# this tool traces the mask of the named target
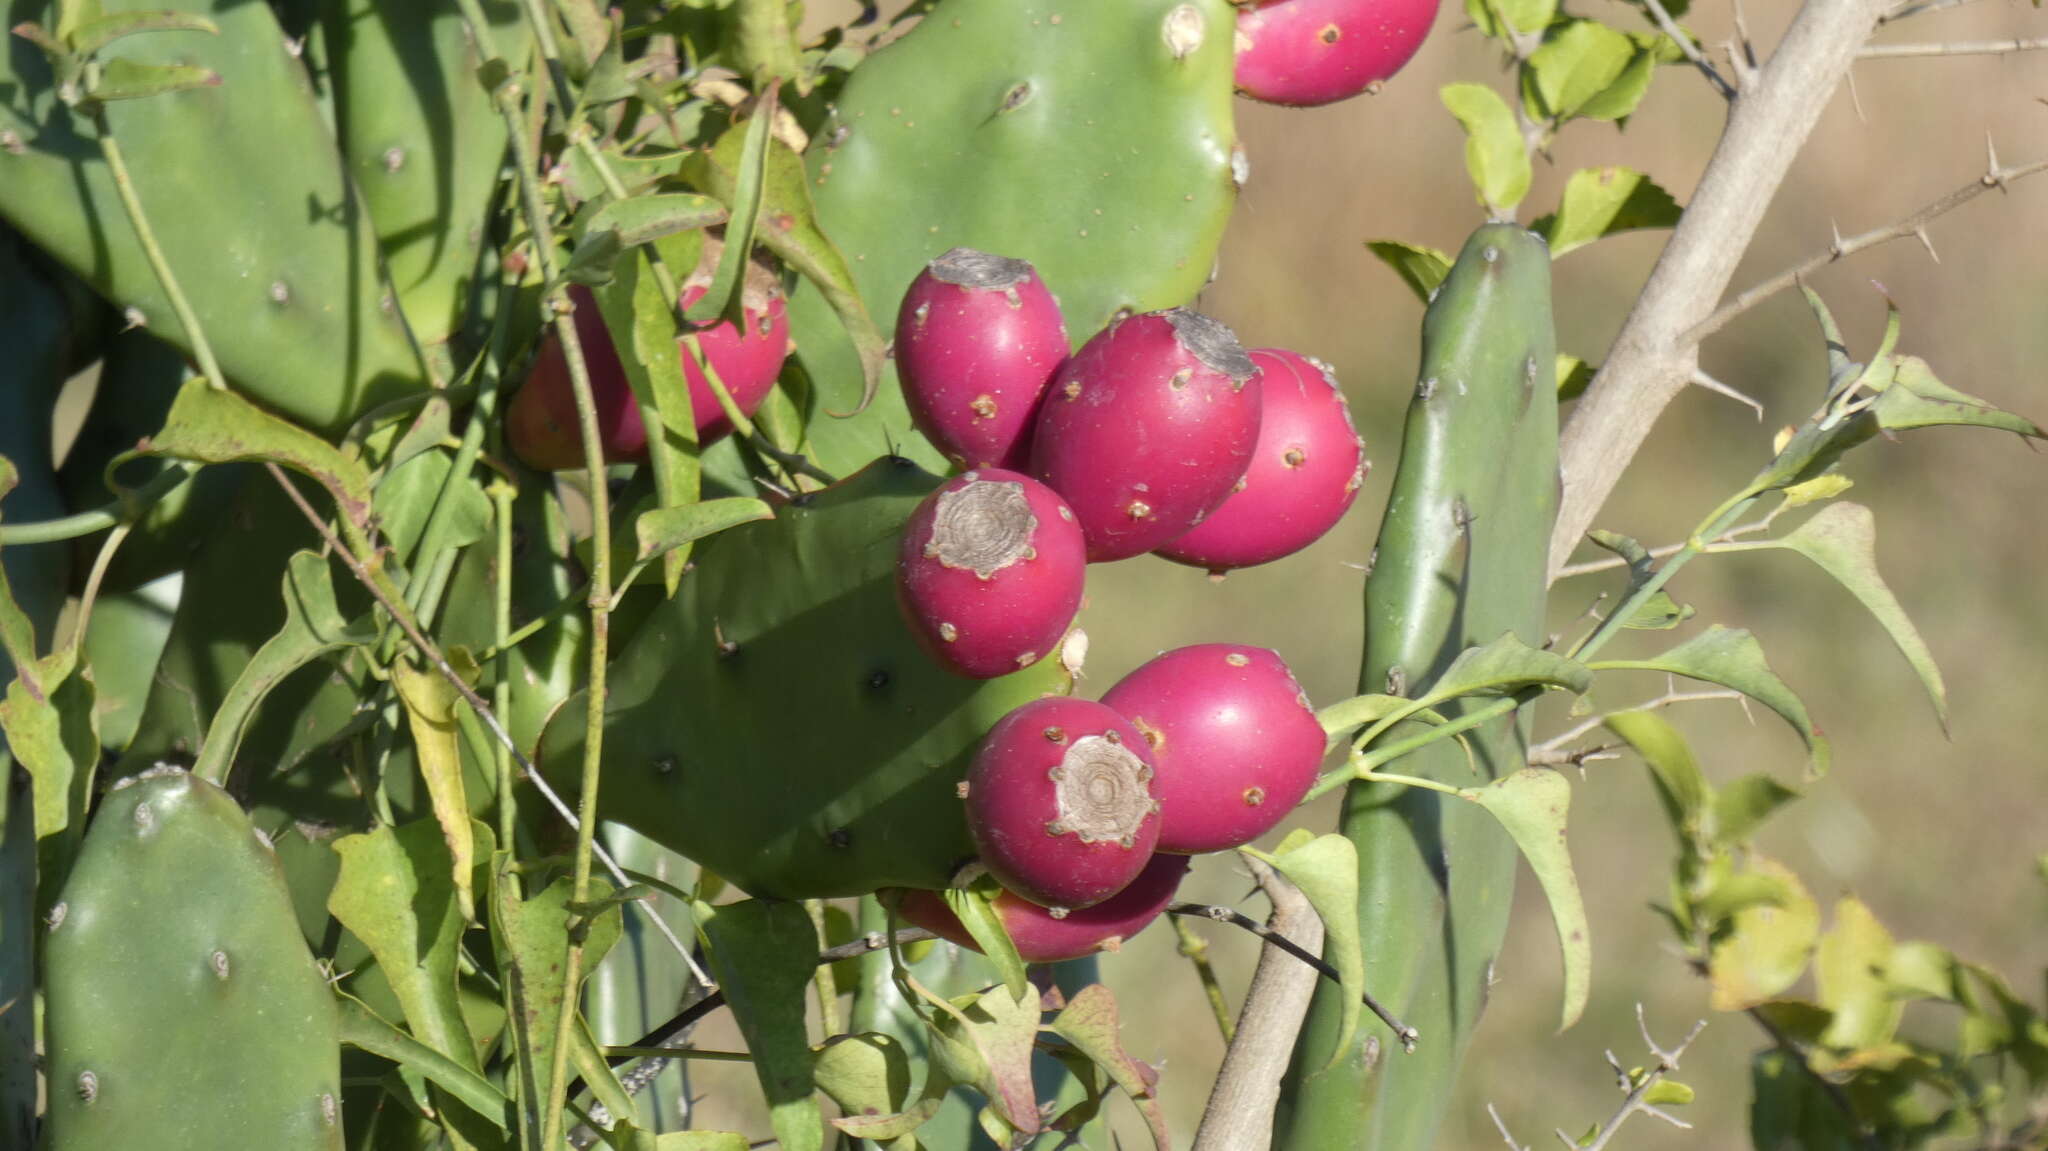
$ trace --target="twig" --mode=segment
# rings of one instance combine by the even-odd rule
[[[1193,964],[1226,1046],[1234,1039],[1235,1029],[1222,988],[1208,957],[1208,944],[1194,928],[1186,917],[1172,917],[1179,940],[1179,952]]]
[[[1732,102],[1737,96],[1737,91],[1699,50],[1690,37],[1672,18],[1659,0],[1645,0],[1646,6],[1660,29],[1665,35],[1676,43],[1686,58],[1696,66],[1724,99]]]
[[[1577,404],[1562,437],[1560,460],[1565,490],[1551,541],[1551,571],[1563,567],[1666,405],[1687,385],[1696,366],[1696,347],[1679,338],[1713,310],[1755,233],[1769,202],[1881,12],[1892,7],[1892,0],[1806,0],[1773,54],[1733,104],[1717,148],[1682,218],[1596,376]]]
[[[1929,14],[1977,2],[1974,0],[1907,0],[1878,18],[1877,24],[1881,26],[1915,16]]]
[[[1629,561],[1620,556],[1609,556],[1603,558],[1570,565],[1558,570],[1555,579],[1562,579],[1626,567]],[[1731,528],[1707,543],[1707,550],[1711,551],[1715,545],[1732,541],[1767,529],[1783,506],[1782,504],[1768,515],[1758,520]],[[1655,559],[1663,559],[1684,549],[1685,543],[1675,543],[1651,548],[1648,554]]]
[[[1273,907],[1266,938],[1271,945],[1263,948],[1232,1040],[1213,1085],[1193,1145],[1193,1151],[1263,1151],[1270,1146],[1280,1087],[1317,982],[1313,971],[1298,962],[1290,948],[1321,948],[1324,925],[1305,896],[1266,864],[1254,859],[1247,861]]]
[[[2048,47],[2048,37],[1975,41],[1900,43],[1865,46],[1859,53],[1859,58],[1868,59],[1979,55],[1998,55],[2040,50]]]
[[[1680,1058],[1706,1025],[1706,1019],[1698,1020],[1682,1041],[1669,1051],[1660,1047],[1649,1035],[1642,1005],[1638,1002],[1636,1009],[1639,1028],[1646,1047],[1658,1062],[1646,1070],[1641,1079],[1632,1085],[1628,1074],[1610,1051],[1607,1056],[1627,1094],[1621,1106],[1596,1133],[1592,1142],[1583,1144],[1566,1139],[1568,1146],[1586,1151],[1601,1151],[1608,1146],[1614,1134],[1629,1117],[1637,1113],[1649,1114],[1682,1129],[1688,1129],[1692,1125],[1645,1101],[1648,1093],[1667,1073],[1678,1069]]]
[[[1518,1142],[1493,1104],[1489,1101],[1486,1106],[1487,1110],[1502,1138],[1511,1151],[1532,1151],[1532,1149]]]
[[[68,540],[91,535],[123,523],[134,523],[154,504],[192,478],[198,471],[198,466],[179,461],[166,461],[164,468],[140,487],[99,507],[59,518],[15,524],[0,524],[0,546],[30,545]]]
[[[1166,907],[1166,914],[1176,917],[1196,917],[1233,925],[1260,937],[1333,982],[1340,982],[1341,978],[1336,968],[1289,938],[1229,907],[1177,901]],[[1420,1032],[1396,1018],[1370,994],[1362,992],[1362,999],[1369,1009],[1382,1020],[1402,1043],[1404,1050],[1412,1053]]]
[[[2012,183],[2048,169],[2048,158],[2008,168],[1999,168],[1994,158],[1982,175],[1897,220],[1851,237],[1835,239],[1827,249],[1743,292],[1679,336],[1681,344],[1694,345],[1764,299],[1789,288],[1823,266],[1882,243],[1914,235],[1926,242],[1924,229],[1930,222],[1995,187],[2002,189]]]
[[[396,620],[416,649],[455,688],[544,799],[573,829],[579,822],[576,815],[518,747],[491,708],[448,662],[442,652],[420,632],[416,622],[354,554],[347,550],[333,530],[275,464],[266,462],[266,468],[330,548],[379,604]],[[712,982],[667,922],[640,901],[631,902],[674,947],[700,981],[708,985]],[[621,889],[633,884],[613,857],[601,845],[595,848],[596,856]]]

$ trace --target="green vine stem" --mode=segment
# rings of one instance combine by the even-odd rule
[[[119,147],[107,123],[103,110],[95,109],[93,116],[101,150],[122,203],[147,258],[189,340],[202,374],[214,389],[226,390],[227,384],[196,315],[180,288],[167,260],[149,224]]]
[[[141,486],[97,508],[49,520],[0,526],[0,546],[29,545],[56,542],[89,536],[121,524],[135,522],[151,507],[192,478],[198,470],[196,466],[180,462],[173,462]]]
[[[1208,956],[1209,944],[1185,917],[1174,917],[1173,922],[1178,938],[1178,952],[1189,959],[1195,970],[1226,1046],[1235,1038],[1236,1028],[1220,983]]]

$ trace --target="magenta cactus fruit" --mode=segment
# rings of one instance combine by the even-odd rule
[[[1202,644],[1168,651],[1135,670],[1105,693],[1102,703],[1127,718],[1142,736],[1159,772],[1153,786],[1163,808],[1157,851],[1192,854],[1230,849],[1251,841],[1273,828],[1295,807],[1315,781],[1325,749],[1325,735],[1304,692],[1280,657],[1268,649],[1230,644]]]
[[[1369,469],[1345,399],[1325,364],[1282,349],[1260,349],[1248,353],[1260,369],[1262,420],[1252,462],[1230,496],[1195,528],[1156,551],[1165,558],[1217,572],[1266,563],[1301,550],[1329,531],[1350,508]]]
[[[691,325],[703,354],[744,414],[751,416],[768,396],[792,347],[785,303],[773,272],[758,262],[750,264],[742,288],[743,328],[721,319]],[[507,413],[507,437],[515,453],[529,466],[546,471],[585,466],[567,357],[553,328],[547,329],[529,376]],[[647,457],[647,439],[638,404],[592,293],[580,284],[569,287],[576,329],[589,375],[605,458],[610,463],[641,462]],[[732,430],[703,373],[679,339],[677,350],[689,389],[698,440],[707,444]],[[686,307],[704,295],[716,266],[719,243],[707,240],[705,256],[681,289],[681,304]]]
[[[1142,736],[1123,716],[1099,703],[1055,696],[1025,703],[992,726],[969,768],[963,790],[968,825],[983,864],[1003,887],[1043,907],[1069,911],[1094,905],[1124,889],[1139,875],[1153,853],[1161,822],[1153,788],[1154,765]]]
[[[1179,308],[1120,319],[1093,337],[1060,369],[1042,406],[1034,434],[1032,471],[1069,500],[1085,534],[1090,561],[1117,560],[1152,550],[1185,533],[1225,499],[1250,462],[1260,423],[1260,388],[1255,367],[1227,326],[1192,310]]]
[[[1054,490],[1021,473],[985,467],[951,479],[920,503],[906,524],[898,556],[898,598],[913,633],[940,664],[965,677],[991,678],[1019,670],[1056,651],[1079,609],[1085,584],[1085,545],[1073,512]]]
[[[1042,396],[1070,347],[1058,304],[1030,263],[958,246],[932,261],[910,286],[899,311],[893,351],[906,403],[915,425],[950,460],[963,467],[1000,467],[1019,471],[1028,465],[1030,435]]]
[[[1261,101],[1292,106],[1317,106],[1344,100],[1374,89],[1401,69],[1417,52],[1435,20],[1438,0],[1262,0],[1239,9],[1236,40],[1235,85],[1242,94]]]
[[[1135,879],[1121,891],[1098,904],[1060,915],[1004,890],[993,902],[994,910],[1026,963],[1056,962],[1114,950],[1155,920],[1170,904],[1189,868],[1188,856],[1155,854]],[[940,892],[906,890],[899,895],[898,911],[906,920],[964,948],[980,950]]]

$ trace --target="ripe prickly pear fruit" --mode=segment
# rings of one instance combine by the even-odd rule
[[[1030,701],[994,723],[969,768],[963,790],[968,824],[983,864],[1005,889],[1047,908],[1072,910],[1098,904],[1130,885],[1151,858],[1161,822],[1153,788],[1154,766],[1142,735],[1121,715],[1100,703],[1057,697]]]
[[[1253,840],[1276,826],[1299,802],[1316,779],[1325,748],[1325,735],[1304,692],[1278,654],[1264,648],[1227,644],[1201,644],[1168,651],[1127,675],[1104,695],[1102,703],[1127,718],[1141,734],[1159,772],[1153,784],[1163,809],[1157,851],[1192,854],[1231,849]]]
[[[951,479],[921,502],[906,524],[900,547],[897,575],[898,600],[912,631],[935,661],[968,678],[987,679],[1016,671],[1055,651],[1080,608],[1085,581],[1085,543],[1073,513],[1056,492],[1026,475],[985,467]]]
[[[1241,94],[1270,103],[1304,107],[1328,104],[1372,91],[1402,68],[1415,55],[1430,30],[1437,12],[1437,0],[1266,0],[1239,9],[1234,83]]]
[[[1114,950],[1157,918],[1171,901],[1189,868],[1188,856],[1156,853],[1129,886],[1102,902],[1061,916],[1005,890],[992,906],[1026,963],[1056,962]],[[906,920],[960,946],[980,950],[942,895],[932,891],[912,890],[901,892],[898,910]]]
[[[1282,349],[1260,349],[1248,353],[1261,369],[1261,428],[1251,464],[1232,494],[1195,528],[1156,551],[1164,558],[1218,572],[1270,562],[1305,548],[1331,529],[1349,509],[1369,469],[1345,399],[1326,364]]]
[[[1150,551],[1185,533],[1220,504],[1245,472],[1258,437],[1261,397],[1256,368],[1227,326],[1193,310],[1178,308],[1116,320],[1086,343],[1059,371],[1041,408],[1034,434],[1031,471],[1070,501],[1086,536],[1090,561],[1116,560]]]
[[[772,389],[791,347],[785,302],[772,274],[758,264],[750,264],[742,293],[743,331],[723,319],[692,325],[704,355],[743,413],[752,416]],[[567,358],[552,327],[545,336],[527,381],[513,400],[507,418],[507,434],[514,451],[529,466],[544,470],[561,470],[585,466]],[[646,433],[635,397],[591,292],[578,284],[570,287],[575,323],[589,375],[607,462],[637,462],[646,459]],[[698,441],[705,444],[732,431],[703,373],[679,339],[677,350],[688,385]],[[682,286],[681,303],[685,308],[704,295],[716,265],[717,242],[707,242],[705,258]]]
[[[896,328],[894,355],[907,407],[916,426],[948,458],[962,467],[997,467],[1021,471],[1028,464],[1030,435],[1039,406],[1053,375],[1070,350],[1065,325],[1056,301],[1030,263],[958,246],[930,262],[904,296]]]

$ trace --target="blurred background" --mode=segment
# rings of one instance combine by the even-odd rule
[[[2048,847],[2048,581],[2048,459],[2013,437],[1954,430],[1860,448],[1845,469],[1879,524],[1879,564],[1948,676],[1954,735],[1945,739],[1914,677],[1877,625],[1818,569],[1789,554],[1706,557],[1684,571],[1671,590],[1706,620],[1750,628],[1835,744],[1835,770],[1763,830],[1759,847],[1797,869],[1822,905],[1854,892],[1901,938],[1930,938],[2000,970],[2027,996],[2039,996],[2048,948],[2048,892],[2033,863]],[[1362,244],[1389,237],[1454,252],[1482,217],[1463,169],[1463,134],[1435,95],[1447,81],[1507,82],[1499,54],[1447,3],[1421,55],[1379,95],[1307,112],[1239,102],[1238,129],[1252,173],[1223,246],[1219,278],[1197,303],[1235,328],[1247,346],[1287,346],[1333,362],[1376,466],[1347,522],[1306,553],[1222,580],[1147,557],[1094,569],[1082,624],[1092,637],[1088,688],[1096,693],[1163,648],[1222,639],[1278,649],[1319,704],[1352,695],[1360,647],[1362,573],[1392,474],[1416,363],[1421,304]],[[1570,836],[1594,931],[1594,998],[1577,1027],[1555,1034],[1560,985],[1555,938],[1539,891],[1524,871],[1514,923],[1442,1148],[1501,1146],[1484,1107],[1494,1103],[1524,1144],[1606,1119],[1619,1100],[1602,1050],[1642,1062],[1634,1004],[1666,1043],[1709,1018],[1679,1077],[1697,1089],[1690,1132],[1635,1118],[1617,1142],[1631,1148],[1747,1147],[1748,1054],[1766,1042],[1748,1018],[1709,1012],[1706,985],[1679,961],[1651,904],[1665,893],[1674,846],[1641,766],[1631,758],[1593,763],[1575,792]],[[1889,222],[1984,172],[1987,133],[2007,165],[2048,155],[2048,53],[1867,60],[1829,104],[1735,276],[1738,291],[1847,236]],[[1947,383],[2042,421],[2048,406],[2048,176],[1983,196],[1930,226],[1939,262],[1909,239],[1836,263],[1813,278],[1860,354],[1876,344],[1884,318],[1878,280],[1904,311],[1903,350],[1926,358]],[[1761,401],[1766,415],[1697,388],[1673,403],[1597,523],[1653,544],[1675,541],[1767,459],[1774,431],[1811,413],[1826,379],[1812,316],[1795,291],[1753,309],[1704,345],[1703,370]],[[1177,1139],[1190,1141],[1224,1047],[1169,926],[1159,924],[1102,964],[1121,1002],[1131,1052],[1164,1067],[1162,1093]],[[1565,180],[1580,167],[1618,163],[1641,169],[1685,203],[1715,144],[1727,108],[1694,70],[1667,67],[1626,129],[1581,121],[1565,128],[1523,207],[1523,223],[1552,209]],[[1567,255],[1554,266],[1559,348],[1598,363],[1669,233],[1624,234]],[[1672,711],[1714,780],[1765,769],[1796,785],[1803,752],[1785,725],[1726,702]],[[1975,40],[2048,35],[2048,15],[2014,0],[1990,0],[1889,25],[1877,41]],[[1202,925],[1235,1010],[1256,958],[1253,942],[1233,929]],[[1231,858],[1200,861],[1183,897],[1237,904],[1251,885]],[[1552,591],[1553,627],[1565,627],[1617,579],[1612,573],[1563,582]],[[1729,0],[1697,0],[1685,23],[1718,59],[1735,23]],[[1797,10],[1791,0],[1748,0],[1742,15],[1765,53]],[[746,1084],[702,1074],[706,1121]],[[1633,8],[1613,2],[1585,12],[1626,30],[1647,29]],[[1663,689],[1650,679],[1599,696],[1609,709]],[[1304,810],[1294,824],[1328,831],[1335,806]],[[1121,1113],[1124,1146],[1148,1145],[1132,1114]],[[836,20],[853,5],[818,3],[813,18]],[[1560,728],[1561,713],[1539,718],[1539,734]]]

